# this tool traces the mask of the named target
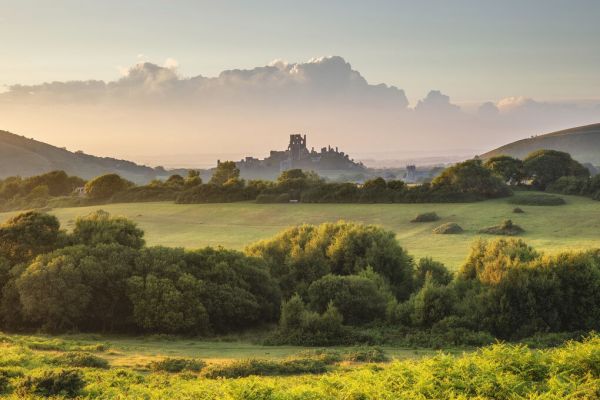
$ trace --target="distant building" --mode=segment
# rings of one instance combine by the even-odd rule
[[[321,148],[320,152],[315,151],[314,146],[308,151],[307,142],[307,136],[299,134],[291,134],[288,146],[286,150],[282,151],[271,150],[269,157],[261,160],[253,157],[247,157],[237,162],[237,166],[244,175],[249,176],[256,176],[272,174],[291,169],[300,169],[317,171],[363,171],[365,168],[362,163],[358,163],[351,159],[344,152],[340,152],[337,147],[333,148],[329,146]]]

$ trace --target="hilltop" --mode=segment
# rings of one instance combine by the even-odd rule
[[[516,141],[500,147],[479,156],[484,159],[500,155],[508,155],[513,157],[522,158],[526,157],[530,152],[541,149],[549,149],[563,151],[571,154],[573,158],[582,163],[590,163],[596,166],[600,165],[600,123],[567,129]]]
[[[32,139],[5,131],[0,131],[0,179],[10,176],[20,176],[25,177],[42,174],[54,170],[63,170],[69,174],[79,176],[86,179],[90,179],[96,176],[107,173],[117,173],[127,179],[139,183],[146,183],[155,178],[169,175],[169,173],[161,167],[156,168],[140,165],[130,161],[106,157],[99,157],[79,152],[73,152]]]

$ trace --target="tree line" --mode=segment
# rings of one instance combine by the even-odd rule
[[[467,340],[516,339],[543,332],[586,331],[600,329],[600,251],[572,252],[549,256],[540,254],[521,240],[509,239],[476,242],[464,265],[454,275],[442,264],[426,257],[416,261],[398,243],[393,232],[374,226],[341,222],[291,227],[270,239],[251,244],[242,252],[218,248],[191,250],[145,245],[142,232],[134,222],[99,211],[76,221],[72,232],[61,231],[58,219],[48,214],[29,212],[18,215],[0,226],[0,328],[11,331],[161,333],[196,335],[223,334],[261,327],[270,332],[267,342],[313,345],[384,341],[384,333],[449,334],[457,344]]]

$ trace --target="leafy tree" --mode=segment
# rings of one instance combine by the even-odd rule
[[[115,327],[126,328],[131,310],[125,292],[125,282],[131,272],[136,250],[115,244],[92,247],[80,245],[68,247],[40,256],[23,271],[16,281],[17,287],[25,318],[53,331],[62,331],[69,329],[113,330]]]
[[[198,186],[202,184],[202,180],[200,176],[200,171],[196,170],[189,170],[184,182],[183,182],[186,187],[191,187]],[[174,180],[177,181],[177,175],[174,176]]]
[[[186,181],[182,176],[177,174],[173,174],[166,180],[165,184],[170,186],[181,187],[186,183]],[[199,177],[199,173],[197,176]],[[198,171],[193,171],[196,172]]]
[[[453,277],[452,273],[440,262],[435,261],[428,257],[426,258],[421,258],[416,266],[414,275],[415,283],[415,287],[419,288],[423,287],[427,279],[430,279],[432,283],[444,286],[449,284],[452,281]]]
[[[416,294],[412,300],[413,310],[411,317],[414,324],[423,327],[430,327],[435,323],[453,314],[456,301],[456,297],[455,293],[451,287],[441,286],[435,283],[432,279],[428,277],[423,286]]]
[[[278,280],[284,297],[289,297],[295,293],[305,294],[310,284],[314,281],[329,273],[337,275],[351,275],[358,274],[369,266],[388,281],[395,295],[400,299],[408,298],[413,289],[413,260],[398,244],[394,233],[374,226],[339,222],[335,224],[327,223],[316,226],[312,225],[304,225],[291,228],[269,240],[265,240],[249,246],[246,250],[247,255],[257,256],[264,259],[273,277]]]
[[[153,247],[142,249],[135,262],[136,267],[132,277],[127,280],[127,294],[133,306],[133,317],[137,326],[146,331],[154,332],[177,333],[187,332],[200,333],[207,331],[209,323],[208,314],[202,302],[203,282],[185,271],[186,267],[183,250],[179,249],[171,249],[163,247]]]
[[[308,295],[311,307],[319,313],[325,312],[330,302],[338,310],[348,324],[355,325],[366,323],[378,319],[383,319],[385,315],[387,302],[386,298],[378,289],[375,283],[369,279],[357,276],[338,276],[329,274],[323,277],[311,284],[308,290]]]
[[[454,165],[446,169],[431,182],[431,190],[445,192],[449,195],[454,194],[470,195],[475,197],[488,198],[501,197],[509,195],[510,191],[503,181],[482,165],[481,160],[477,159],[472,159]]]
[[[532,180],[533,185],[542,190],[555,181],[564,176],[589,177],[589,171],[578,162],[572,159],[568,153],[552,150],[539,150],[529,154],[523,161],[524,170],[528,178]]]
[[[102,210],[99,210],[87,216],[78,218],[75,224],[72,236],[75,242],[92,246],[100,244],[106,244],[115,243],[134,248],[141,248],[145,244],[143,237],[144,233],[134,222],[122,217],[111,217],[110,214]]]
[[[519,184],[525,177],[523,169],[523,161],[506,155],[502,155],[500,156],[492,157],[485,162],[484,166],[499,176],[502,177],[505,182],[512,184]]]
[[[37,255],[50,251],[60,245],[62,236],[57,218],[48,214],[31,211],[20,214],[10,219],[0,226],[0,258],[3,257],[13,265],[33,259]]]
[[[111,173],[113,174],[107,174],[94,178],[85,185],[85,192],[89,198],[97,200],[109,200],[113,195],[133,186],[133,183],[122,178],[117,174]]]
[[[231,179],[237,179],[240,175],[240,171],[237,166],[235,162],[231,161],[225,161],[223,162],[219,162],[215,170],[214,171],[209,183],[220,186]]]

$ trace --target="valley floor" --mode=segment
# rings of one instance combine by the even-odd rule
[[[480,237],[491,238],[477,233],[479,229],[498,224],[507,218],[526,229],[520,237],[538,250],[550,253],[566,250],[579,250],[600,247],[600,202],[577,196],[562,196],[568,204],[560,206],[519,206],[526,212],[522,214],[512,214],[513,205],[508,203],[508,198],[473,203],[439,204],[267,204],[241,203],[180,205],[166,202],[154,203],[113,204],[89,207],[54,209],[49,211],[58,217],[65,228],[72,227],[76,218],[88,214],[97,209],[103,209],[115,215],[124,216],[137,222],[145,232],[147,244],[195,248],[210,246],[222,246],[226,248],[242,249],[248,244],[271,236],[292,225],[304,223],[315,224],[343,220],[380,225],[396,232],[399,243],[412,255],[418,258],[428,256],[445,263],[450,269],[456,269],[466,257],[474,240]],[[446,222],[456,222],[466,231],[462,234],[452,235],[437,235],[432,233],[432,229]],[[410,223],[416,214],[434,211],[442,218],[438,221],[427,223]],[[11,213],[0,213],[0,223],[15,213]]]

